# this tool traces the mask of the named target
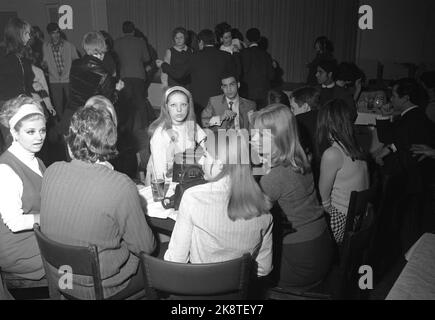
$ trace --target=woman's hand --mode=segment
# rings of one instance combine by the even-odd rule
[[[427,158],[435,159],[435,149],[433,149],[430,147],[426,145],[417,144],[413,144],[410,149],[410,151],[412,151],[414,156],[420,156],[417,161],[421,161]]]
[[[165,62],[163,60],[157,59],[156,62],[155,62],[158,68],[161,68],[161,65]]]

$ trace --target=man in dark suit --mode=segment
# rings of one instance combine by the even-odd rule
[[[209,128],[213,130],[224,129],[249,129],[249,119],[252,113],[256,110],[256,106],[255,102],[243,98],[239,96],[238,91],[240,84],[234,74],[224,74],[221,79],[223,95],[214,96],[210,98],[206,108],[202,111],[202,124],[204,128]]]
[[[211,30],[205,29],[200,32],[198,36],[200,41],[199,44],[200,50],[192,55],[186,64],[174,67],[169,64],[165,63],[161,60],[156,61],[157,66],[161,68],[163,72],[169,74],[172,78],[177,79],[182,78],[187,75],[191,75],[191,91],[195,105],[195,111],[199,124],[202,110],[206,107],[209,98],[219,94],[221,89],[221,75],[226,72],[236,73],[236,67],[231,54],[220,50],[215,47],[215,38],[214,34]]]
[[[261,38],[260,30],[252,28],[247,31],[246,36],[249,42],[249,47],[242,51],[240,55],[242,67],[242,94],[247,97],[247,98],[256,102],[258,107],[261,108],[266,105],[267,97],[267,92],[269,91],[271,82],[274,78],[274,71],[271,56],[264,50],[257,45]]]
[[[417,82],[413,79],[400,79],[394,86],[391,102],[400,116],[392,125],[392,142],[384,146],[375,153],[376,162],[384,167],[385,172],[397,182],[393,186],[397,203],[391,205],[397,208],[398,217],[402,222],[403,249],[406,250],[420,235],[423,226],[421,222],[423,214],[428,209],[427,204],[434,199],[430,191],[435,184],[435,163],[429,159],[418,161],[410,149],[413,144],[424,144],[435,148],[435,128],[425,114],[419,103],[420,90]],[[433,207],[429,210],[433,213]]]

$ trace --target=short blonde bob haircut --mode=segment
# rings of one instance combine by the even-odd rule
[[[101,33],[96,31],[92,31],[85,34],[82,41],[82,46],[84,50],[88,55],[101,54],[106,53],[107,49],[107,48],[104,36]]]

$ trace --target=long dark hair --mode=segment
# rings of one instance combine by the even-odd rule
[[[333,142],[337,142],[344,150],[345,153],[354,160],[365,160],[366,158],[356,139],[354,129],[352,111],[343,99],[335,99],[329,101],[323,106],[320,108],[317,120],[317,155],[320,158],[324,151],[331,146]]]

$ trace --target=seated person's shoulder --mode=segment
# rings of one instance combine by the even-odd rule
[[[256,109],[257,105],[256,106],[256,102],[253,101],[242,97],[240,97],[240,100],[247,106],[253,109]]]
[[[223,99],[223,95],[216,95],[218,96],[213,96],[209,98],[209,102],[213,104],[220,103],[218,102],[222,103]]]
[[[343,157],[342,152],[339,148],[335,146],[332,146],[327,149],[324,152],[322,156],[322,162],[325,161],[328,163],[337,163],[337,164],[343,160]]]

